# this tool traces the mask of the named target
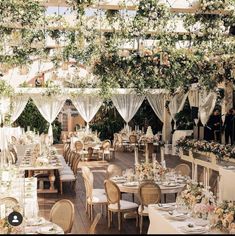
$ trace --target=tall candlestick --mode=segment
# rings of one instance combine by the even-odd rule
[[[165,161],[164,156],[164,147],[162,147],[160,148],[161,158],[161,162]]]
[[[135,147],[135,165],[139,164],[138,155],[138,147]]]
[[[146,143],[146,163],[149,163],[149,156],[148,143]]]

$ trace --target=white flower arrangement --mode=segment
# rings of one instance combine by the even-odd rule
[[[181,196],[181,197],[186,205],[190,207],[194,212],[195,214],[206,215],[214,210],[215,206],[215,197],[208,187],[207,188],[201,183],[191,181],[187,183],[186,189],[182,191]]]

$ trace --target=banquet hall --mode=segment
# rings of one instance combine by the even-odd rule
[[[8,1],[0,0],[0,211],[0,234],[191,234],[235,234],[235,200],[233,180],[235,176],[235,13],[235,0],[14,0]]]

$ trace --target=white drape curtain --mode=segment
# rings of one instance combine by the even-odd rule
[[[188,93],[188,96],[190,107],[199,107],[199,90],[195,89],[194,90],[190,90]]]
[[[48,136],[52,139],[50,139],[52,142],[53,138],[53,134],[52,127],[51,123],[54,121],[61,110],[66,100],[67,99],[63,96],[59,96],[61,95],[51,97],[47,96],[40,95],[36,95],[32,97],[32,98],[34,102],[41,114],[46,120],[50,125],[49,128],[48,132]]]
[[[26,106],[29,99],[29,96],[27,95],[18,95],[20,96],[15,96],[12,100],[12,105],[13,107],[11,117],[11,124],[16,121],[23,111]]]
[[[128,123],[134,116],[138,110],[142,103],[145,97],[145,96],[133,94],[117,94],[112,96],[112,100],[114,105],[126,123],[127,128],[128,127]]]
[[[165,97],[165,94],[163,93],[160,93],[156,94],[148,94],[147,97],[148,101],[152,108],[155,113],[159,119],[163,122],[164,114]]]
[[[184,106],[186,99],[188,95],[188,93],[184,94],[183,90],[182,92],[177,93],[172,99],[169,104],[169,109],[171,116],[175,123],[174,125],[174,129],[176,129],[176,120],[175,118],[176,114],[182,110]]]
[[[215,92],[210,92],[206,97],[204,92],[200,94],[199,115],[200,119],[203,125],[204,126],[205,126],[209,118],[212,113],[216,103],[217,95]]]
[[[96,113],[97,113],[103,102],[103,100],[97,95],[89,95],[83,94],[85,95],[78,95],[78,96],[71,99],[74,105],[82,117],[87,123],[87,132],[89,129],[89,123],[94,117]]]

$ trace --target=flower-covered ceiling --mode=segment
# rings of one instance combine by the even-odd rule
[[[0,31],[2,36],[0,40],[0,69],[3,79],[9,81],[19,80],[16,85],[28,86],[24,81],[31,81],[43,74],[45,80],[51,80],[58,79],[64,87],[101,87],[104,94],[111,88],[133,88],[140,92],[147,88],[164,88],[173,91],[180,87],[187,90],[193,82],[208,89],[216,88],[217,84],[225,79],[234,81],[234,34],[235,18],[234,10],[235,0],[151,0],[129,1],[122,0],[116,1],[74,0],[58,1],[16,0],[8,1],[0,0]],[[78,75],[80,70],[85,70],[85,76]],[[85,69],[81,69],[81,65],[85,66]]]

